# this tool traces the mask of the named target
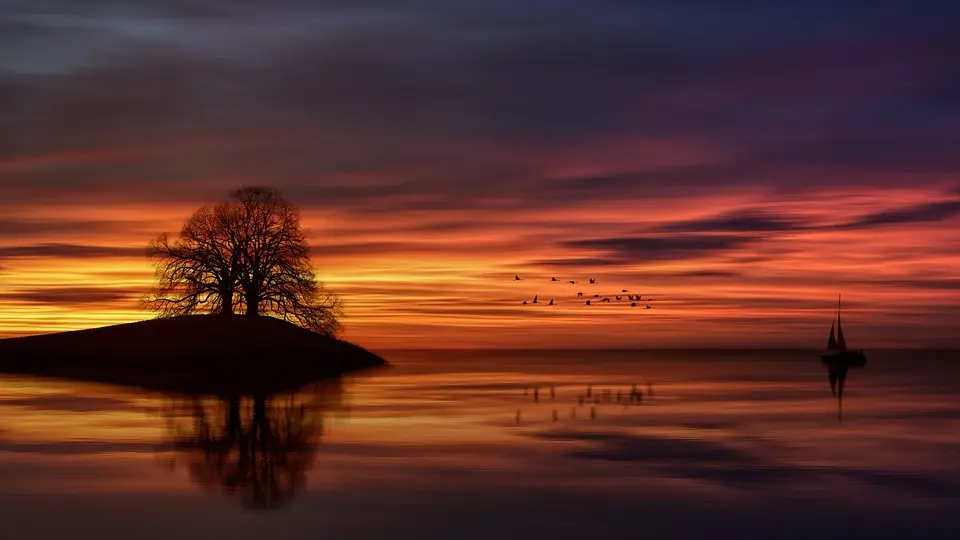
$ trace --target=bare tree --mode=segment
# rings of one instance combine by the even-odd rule
[[[207,312],[229,314],[242,307],[247,316],[272,315],[324,334],[333,334],[339,330],[340,300],[317,280],[309,256],[309,248],[297,209],[284,200],[279,191],[271,188],[251,187],[233,192],[231,201],[198,210],[184,225],[176,241],[162,235],[150,242],[148,253],[154,263],[158,285],[147,300],[147,306],[165,316]]]
[[[297,209],[284,200],[280,192],[271,188],[251,187],[238,190],[233,195],[238,204],[244,233],[243,272],[240,280],[246,316],[256,316],[263,312],[271,313],[321,333],[332,334],[339,330],[338,318],[341,304],[337,296],[329,292],[316,278],[309,255],[309,248]]]
[[[172,240],[164,233],[148,244],[148,257],[153,260],[158,285],[146,300],[147,306],[165,316],[171,316],[205,312],[229,315],[233,313],[235,299],[242,270],[242,240],[236,230],[238,215],[236,208],[225,202],[212,207],[206,206],[197,211],[184,223],[177,238]]]

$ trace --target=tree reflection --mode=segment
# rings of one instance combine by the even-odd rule
[[[304,390],[288,394],[237,396],[209,399],[198,397],[171,399],[164,412],[170,431],[170,446],[174,453],[174,466],[184,466],[193,481],[202,486],[238,497],[244,506],[256,508],[275,508],[289,500],[306,486],[307,473],[315,458],[317,444],[323,433],[325,412],[342,407],[342,381],[335,379],[317,383]]]

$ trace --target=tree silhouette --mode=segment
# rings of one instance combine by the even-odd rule
[[[270,188],[245,188],[234,193],[239,206],[239,215],[244,233],[243,268],[240,283],[243,293],[243,302],[247,315],[255,316],[263,312],[275,313],[287,320],[293,320],[305,327],[324,332],[337,328],[336,314],[340,303],[335,296],[318,286],[309,256],[309,248],[305,234],[300,225],[299,212],[282,198],[278,191]]]
[[[286,201],[276,189],[262,187],[249,187],[235,191],[230,201],[201,208],[185,222],[177,238],[173,240],[164,234],[151,241],[148,247],[148,257],[153,261],[158,285],[146,299],[147,307],[165,316],[199,313],[218,313],[229,315],[241,308],[247,316],[272,315],[324,334],[334,334],[339,328],[340,300],[317,280],[309,256],[309,248],[297,209]]]
[[[242,244],[237,231],[238,218],[236,208],[225,202],[212,207],[205,206],[193,214],[184,224],[177,238],[172,240],[165,232],[148,244],[148,256],[154,261],[155,275],[159,283],[148,299],[148,307],[168,316],[205,312],[214,312],[228,315],[233,313],[234,303],[242,273]]]

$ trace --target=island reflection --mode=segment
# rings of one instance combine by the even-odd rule
[[[343,408],[343,381],[337,378],[316,382],[299,391],[277,394],[236,395],[214,398],[195,396],[170,397],[161,412],[166,422],[169,435],[165,450],[172,451],[173,467],[183,467],[196,484],[214,491],[219,491],[236,498],[247,508],[268,509],[279,507],[292,498],[306,486],[307,472],[313,465],[317,447],[324,431],[324,417],[328,412]]]

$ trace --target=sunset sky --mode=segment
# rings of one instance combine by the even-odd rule
[[[953,1],[555,0],[312,0],[91,0],[0,0],[0,338],[147,319],[137,302],[153,279],[143,248],[159,232],[174,232],[193,211],[244,185],[274,185],[302,210],[319,276],[345,300],[344,338],[375,349],[434,347],[824,347],[839,293],[844,293],[846,339],[854,348],[960,346],[960,5]],[[574,293],[610,295],[625,288],[653,299],[653,310],[634,309],[623,303],[587,307]],[[536,294],[559,305],[520,305]]]

